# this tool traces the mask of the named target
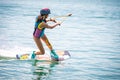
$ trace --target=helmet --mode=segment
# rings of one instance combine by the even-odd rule
[[[40,10],[40,14],[50,14],[51,13],[50,10],[51,9],[45,8]]]

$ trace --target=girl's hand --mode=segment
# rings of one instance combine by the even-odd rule
[[[60,26],[61,24],[61,22],[56,22],[56,24]]]

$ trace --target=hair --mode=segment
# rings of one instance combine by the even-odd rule
[[[45,16],[49,14],[41,14],[41,16]]]
[[[44,16],[46,14],[41,14],[41,16]]]

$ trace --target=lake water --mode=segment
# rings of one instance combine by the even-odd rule
[[[33,40],[32,35],[34,28],[35,17],[39,14],[39,10],[42,8],[47,7],[51,9],[51,12],[50,17],[61,15],[65,15],[72,12],[72,16],[70,17],[59,26],[53,29],[46,29],[46,34],[53,46],[55,50],[68,50],[71,54],[71,58],[67,60],[60,62],[49,62],[29,60],[30,61],[23,61],[12,59],[7,59],[0,57],[0,80],[120,80],[120,0],[0,0],[0,54],[6,54],[11,55],[22,52],[37,49],[37,48]],[[48,49],[45,45],[45,48],[48,52]]]

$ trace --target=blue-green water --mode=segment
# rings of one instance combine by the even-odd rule
[[[34,27],[35,18],[39,13],[40,8],[48,7],[51,9],[51,13],[52,13],[50,16],[64,15],[70,13],[74,14],[66,20],[62,25],[57,27],[54,29],[48,29],[46,30],[46,34],[48,37],[54,48],[54,49],[63,50],[68,50],[71,54],[71,58],[65,61],[59,62],[54,62],[28,61],[22,61],[11,59],[4,59],[0,58],[0,80],[120,80],[120,0],[0,0],[0,54],[5,54],[12,55],[21,51],[27,51],[32,50],[37,48],[32,38],[32,35]],[[48,49],[45,45],[45,49],[48,50]]]

